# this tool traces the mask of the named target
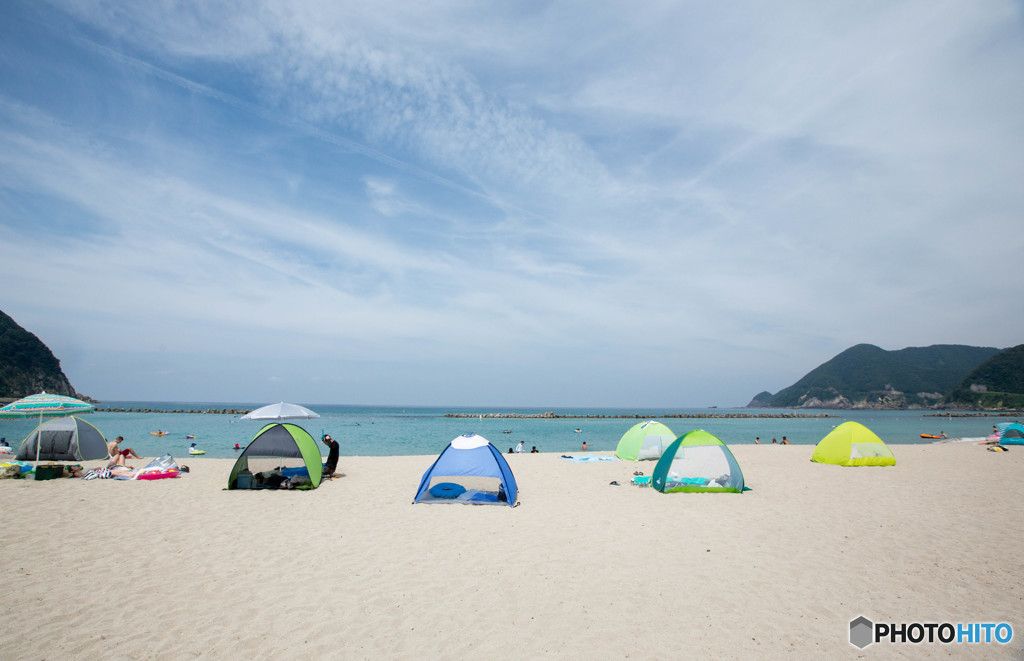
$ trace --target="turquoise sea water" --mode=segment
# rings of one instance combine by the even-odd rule
[[[522,440],[527,452],[535,445],[541,452],[578,453],[584,440],[592,451],[613,451],[621,435],[637,422],[650,418],[661,420],[679,436],[694,429],[705,429],[729,444],[752,444],[756,435],[766,444],[785,436],[795,445],[813,445],[838,424],[850,419],[863,423],[890,444],[931,443],[919,434],[944,432],[951,438],[979,438],[990,434],[994,423],[1024,418],[1024,416],[938,417],[934,411],[813,411],[802,413],[828,413],[832,418],[669,418],[667,414],[725,415],[796,414],[790,410],[752,409],[555,409],[307,405],[322,416],[318,419],[294,421],[318,439],[324,431],[340,442],[343,456],[437,455],[456,435],[473,432],[486,437],[504,453]],[[208,457],[234,457],[233,444],[246,445],[263,423],[241,420],[241,415],[99,412],[84,416],[110,439],[124,435],[126,444],[147,458],[168,452],[176,458],[188,457],[189,434]],[[99,405],[103,408],[170,410],[251,409],[264,405],[249,403],[147,402],[110,401]],[[636,415],[640,418],[446,418],[447,413],[467,413],[479,416],[495,413],[538,414],[549,411],[562,415],[599,416]],[[15,448],[39,423],[35,420],[0,420],[0,434]],[[151,436],[157,429],[170,432],[165,436]]]

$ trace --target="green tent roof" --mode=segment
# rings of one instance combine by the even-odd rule
[[[651,420],[642,423],[638,423],[632,427],[621,437],[616,449],[616,456],[621,459],[632,460],[655,460],[661,457],[663,450],[677,437],[670,428],[659,422]]]
[[[308,472],[312,487],[316,488],[320,484],[322,476],[321,457],[317,443],[307,431],[297,425],[289,423],[273,423],[265,426],[257,433],[235,463],[229,476],[228,489],[236,489],[238,473],[248,469],[248,458],[302,458]]]

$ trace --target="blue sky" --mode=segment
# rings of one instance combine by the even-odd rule
[[[889,349],[945,343],[1006,347],[1021,343],[1024,226],[1024,9],[1020,2],[557,3],[148,2],[3,2],[0,18],[0,308],[51,346],[77,390],[101,399],[509,406],[737,406],[763,390],[778,391],[844,349],[864,341]]]

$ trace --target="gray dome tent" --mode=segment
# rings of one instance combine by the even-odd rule
[[[40,425],[24,440],[17,453],[17,460],[22,461],[35,461],[37,456],[36,444],[40,436],[42,440],[39,450],[38,459],[42,461],[80,461],[102,459],[108,458],[107,442],[105,438],[95,426],[76,416],[68,416],[50,420]]]

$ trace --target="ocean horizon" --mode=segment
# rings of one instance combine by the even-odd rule
[[[835,426],[850,419],[863,423],[889,444],[918,444],[935,442],[919,435],[945,433],[950,439],[986,437],[996,422],[1015,419],[1015,414],[942,412],[927,410],[868,410],[705,408],[507,407],[415,406],[382,405],[378,406],[303,404],[322,416],[316,419],[288,421],[303,427],[318,440],[326,432],[340,442],[343,456],[437,455],[453,438],[466,433],[478,433],[504,452],[522,442],[527,453],[535,446],[539,452],[579,453],[585,440],[589,451],[614,451],[620,437],[632,426],[649,418],[663,421],[679,436],[698,428],[714,434],[727,444],[752,444],[757,436],[764,445],[787,438],[793,445],[814,445]],[[240,413],[175,413],[170,411],[251,410],[267,403],[229,402],[192,402],[108,400],[96,405],[101,410],[84,416],[109,439],[124,435],[124,445],[147,457],[169,453],[177,459],[202,460],[188,455],[188,447],[193,442],[210,457],[236,457],[235,444],[244,447],[264,424],[243,419]],[[16,448],[38,425],[38,419],[0,420],[0,435]],[[535,416],[546,413],[567,417],[492,417],[496,416]]]

